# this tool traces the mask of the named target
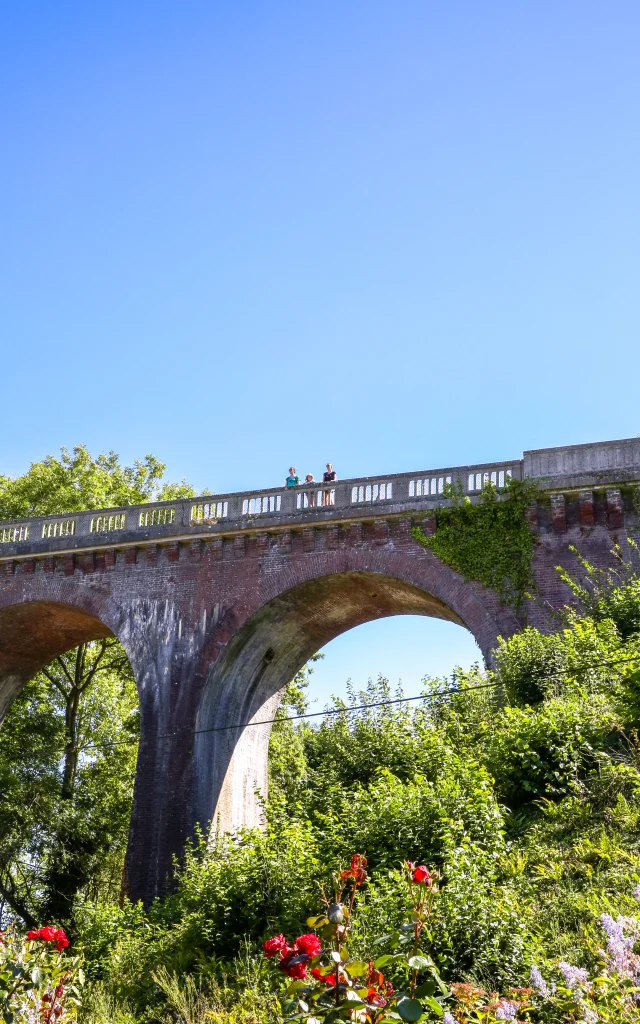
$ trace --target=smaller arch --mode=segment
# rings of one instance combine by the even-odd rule
[[[26,681],[53,659],[84,642],[114,636],[112,630],[96,616],[77,606],[53,601],[37,600],[16,603],[0,610],[0,724],[12,701]]]

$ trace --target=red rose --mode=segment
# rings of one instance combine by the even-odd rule
[[[290,963],[295,956],[297,952],[295,948],[285,944],[281,951],[281,956],[279,965],[279,969],[284,973],[288,973]]]
[[[432,882],[430,873],[426,866],[420,865],[413,869],[413,882],[420,884],[426,884],[427,886],[431,886]]]
[[[373,1005],[378,1007],[382,1007],[386,1006],[386,1000],[377,990],[373,988],[369,988],[367,995],[367,1002]]]
[[[273,957],[287,945],[284,935],[280,934],[267,940],[263,944],[263,948],[265,957],[269,958]]]
[[[57,929],[55,932],[54,939],[56,942],[58,952],[61,952],[63,948],[68,948],[69,942],[63,929]]]
[[[340,878],[352,878],[357,886],[361,884],[368,878],[365,868],[368,862],[366,858],[362,855],[358,854],[352,856],[350,868],[345,870],[340,873]]]
[[[322,944],[318,936],[312,933],[307,933],[295,939],[295,947],[299,952],[309,954],[310,956],[314,956],[321,952]]]
[[[324,976],[319,968],[312,968],[311,973],[312,977],[326,985],[335,986],[336,984],[336,977],[335,972]]]
[[[291,963],[288,967],[286,973],[293,979],[303,979],[307,977],[307,972],[305,964],[296,959],[296,962]]]
[[[37,930],[30,930],[27,935],[27,940],[39,940],[47,942],[55,941],[60,944],[58,948],[63,948],[68,945],[68,941],[64,932],[62,929],[56,929],[50,926],[45,927]]]

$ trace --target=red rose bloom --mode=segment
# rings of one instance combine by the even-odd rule
[[[294,962],[289,965],[286,972],[291,979],[303,979],[307,977],[307,972],[305,964],[301,962]]]
[[[47,942],[56,942],[57,948],[59,952],[64,948],[68,946],[69,942],[63,929],[56,929],[50,926],[35,930],[30,930],[27,935],[27,940],[39,940]]]
[[[281,956],[279,965],[279,969],[284,973],[288,973],[289,966],[292,959],[296,956],[296,952],[295,948],[285,944],[281,951]]]
[[[425,884],[430,887],[432,883],[430,873],[425,865],[419,865],[413,869],[413,882],[420,884]]]
[[[332,986],[336,986],[336,977],[335,972],[327,975],[322,975],[322,974],[319,968],[312,968],[311,973],[312,977],[326,985]]]
[[[295,939],[295,947],[299,952],[309,954],[310,956],[314,956],[321,952],[322,944],[318,936],[312,933],[307,933]]]
[[[377,1007],[382,1007],[386,1006],[387,1001],[377,990],[373,988],[369,988],[366,999],[368,1003]]]
[[[350,868],[345,870],[340,873],[340,877],[345,879],[349,878],[353,879],[356,886],[361,884],[367,879],[367,873],[364,867],[368,864],[366,857],[360,854],[355,854],[352,856]]]
[[[270,958],[274,957],[277,953],[287,946],[286,940],[284,935],[280,934],[267,940],[263,944],[263,948],[265,957]]]

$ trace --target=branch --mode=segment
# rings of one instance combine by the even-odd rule
[[[22,900],[17,896],[13,890],[6,887],[0,877],[0,894],[4,900],[13,910],[18,916],[22,918],[28,928],[34,928],[38,926],[35,918],[31,914],[24,904]]]
[[[62,684],[46,667],[42,669],[43,673],[60,693],[66,701],[68,695]]]
[[[55,660],[59,663],[69,683],[73,687],[74,685],[74,681],[70,674],[64,661],[62,656],[60,654]]]

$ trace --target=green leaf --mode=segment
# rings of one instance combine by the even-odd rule
[[[403,1020],[409,1022],[417,1022],[422,1016],[424,1011],[421,1003],[414,999],[405,996],[399,999],[396,1005],[398,1012]]]
[[[432,965],[431,959],[422,955],[416,955],[408,958],[408,964],[412,969],[419,970],[424,970],[428,968]]]
[[[356,991],[352,989],[347,989],[345,996],[345,1000],[351,1004],[357,1006],[361,1006],[365,1005],[362,1000],[358,995]]]
[[[368,963],[364,961],[352,961],[345,965],[345,969],[352,977],[360,977],[366,975],[368,968]]]
[[[302,988],[306,988],[308,984],[300,979],[293,979],[290,983],[285,990],[285,995],[289,996],[297,991]]]
[[[374,968],[379,969],[386,966],[394,961],[394,956],[389,954],[385,954],[377,958],[374,962]]]
[[[329,923],[327,917],[324,915],[320,915],[315,917],[310,917],[306,919],[306,924],[310,927],[316,929],[324,926]]]
[[[444,1016],[444,1009],[440,1003],[436,999],[431,996],[427,996],[425,999],[426,1004],[439,1016],[442,1017]]]
[[[415,995],[419,998],[426,996],[431,996],[434,994],[436,987],[436,980],[433,978],[429,978],[415,989]]]

